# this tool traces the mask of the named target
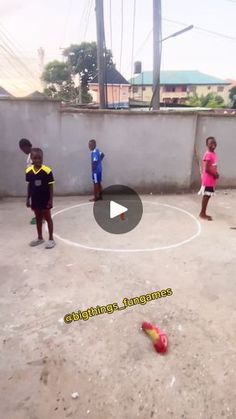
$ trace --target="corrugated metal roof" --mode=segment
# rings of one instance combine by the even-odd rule
[[[106,83],[109,84],[129,84],[129,82],[123,77],[119,71],[118,71],[113,67],[106,69]],[[93,83],[97,84],[98,82],[98,76],[95,76],[89,83],[93,84]]]
[[[161,71],[160,84],[163,85],[224,85],[231,84],[226,80],[220,79],[213,76],[202,73],[198,71],[190,71],[184,70],[186,71]],[[145,71],[140,74],[136,76],[130,80],[131,84],[138,85],[153,85],[153,71]]]

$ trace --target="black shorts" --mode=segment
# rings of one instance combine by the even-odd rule
[[[47,206],[49,201],[50,195],[48,194],[44,194],[42,195],[36,195],[31,197],[31,206],[32,210],[43,210],[47,209]]]
[[[199,194],[203,195],[204,196],[214,196],[215,194],[215,188],[211,186],[202,186],[199,192]]]

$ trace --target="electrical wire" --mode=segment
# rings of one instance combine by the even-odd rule
[[[93,2],[93,0],[90,0],[89,8],[88,9],[86,21],[84,35],[83,39],[86,40],[87,32],[90,20],[91,13]]]
[[[11,68],[14,72],[14,74],[16,74],[22,78],[22,76],[24,81],[28,86],[29,88],[35,90],[35,85],[27,79],[25,78],[25,74],[21,72],[15,64],[15,63],[11,61],[12,56],[9,53],[6,49],[5,47],[0,44],[0,48],[6,53],[4,56]],[[9,57],[10,55],[10,59]]]
[[[124,13],[123,0],[121,0],[121,30],[120,47],[120,62],[119,69],[121,73],[122,67],[122,61],[123,45],[123,20],[124,16],[123,15]]]
[[[30,76],[34,81],[34,83],[36,79],[38,84],[38,80],[36,77],[31,71],[19,57],[16,53],[11,46],[12,44],[14,48],[14,44],[10,39],[4,32],[0,27],[0,35],[2,42],[5,46],[5,50],[7,50],[12,57],[17,61],[18,65],[19,65],[28,73],[28,77]]]
[[[113,50],[113,40],[112,23],[112,0],[110,0],[109,3],[109,13],[110,29],[110,37],[111,53]],[[112,82],[112,104],[114,108],[114,87]]]
[[[124,11],[124,7],[123,0],[121,0],[121,30],[120,47],[120,63],[119,68],[120,74],[122,71],[122,62],[123,46],[123,29]],[[121,101],[121,96],[120,98],[121,91],[120,84],[119,87],[119,104]]]
[[[131,85],[132,83],[133,68],[134,62],[134,49],[135,33],[135,27],[136,11],[136,0],[134,0],[133,5],[133,22],[132,27],[132,44],[131,61]]]
[[[213,31],[203,28],[199,26],[195,26],[195,24],[193,30],[195,29],[196,30],[202,31],[213,35],[235,41],[236,39],[236,37],[231,37],[233,36],[228,35]],[[163,20],[168,22],[188,27],[189,25],[183,22],[173,20],[165,18],[163,18]]]
[[[153,27],[148,33],[144,40],[138,49],[135,51],[134,56],[134,57],[138,57],[137,56],[146,44],[153,31]]]
[[[72,9],[72,1],[74,0],[69,0],[69,7],[67,3],[66,5],[67,9],[67,11],[64,23],[64,27],[62,31],[62,35],[60,45],[59,43],[60,47],[61,48],[64,43],[66,37],[68,24]]]

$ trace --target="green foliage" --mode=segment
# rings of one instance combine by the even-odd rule
[[[236,109],[236,86],[232,88],[231,88],[229,97],[231,101],[231,107],[234,109]]]
[[[224,100],[221,96],[213,93],[210,93],[205,96],[201,95],[200,97],[196,94],[192,96],[189,96],[187,101],[186,104],[192,107],[220,108],[221,108],[225,107]]]
[[[72,45],[64,50],[64,55],[67,60],[65,63],[57,61],[56,60],[47,64],[43,73],[42,76],[43,81],[48,85],[44,91],[47,96],[67,101],[71,101],[75,100],[78,101],[79,93],[79,89],[75,87],[72,80],[74,75],[79,74],[81,82],[81,95],[82,103],[88,103],[92,101],[92,97],[88,92],[88,83],[97,75],[97,44],[94,42],[89,43],[87,42],[83,42],[78,45]],[[112,54],[110,50],[106,50],[106,59],[107,67],[114,67]]]
[[[88,82],[92,80],[96,76],[97,72],[97,45],[95,41],[90,43],[86,42],[82,42],[81,44],[77,45],[72,45],[68,48],[64,50],[64,56],[66,56],[68,61],[72,67],[74,74],[78,74],[80,75],[82,87],[88,86]],[[106,59],[107,67],[110,67],[114,66],[111,50],[106,50]]]
[[[232,101],[234,100],[234,96],[236,96],[236,85],[235,87],[231,88],[230,92],[229,97]]]
[[[51,83],[60,85],[64,82],[69,82],[71,78],[69,68],[67,63],[60,62],[56,60],[54,60],[46,65],[42,75],[42,80],[46,82],[47,83]]]

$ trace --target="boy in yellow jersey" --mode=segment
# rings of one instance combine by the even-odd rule
[[[37,148],[32,148],[31,153],[32,165],[26,169],[26,182],[28,182],[28,189],[26,205],[27,207],[31,207],[35,214],[37,227],[38,238],[34,240],[30,243],[30,246],[37,246],[44,243],[42,232],[42,227],[43,219],[47,222],[49,234],[49,239],[45,247],[47,249],[55,248],[55,242],[53,236],[53,222],[51,216],[51,209],[53,206],[53,189],[54,177],[51,169],[43,164],[43,153],[41,149]]]

